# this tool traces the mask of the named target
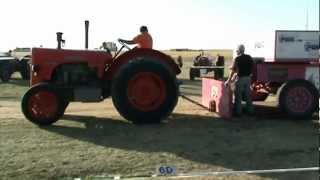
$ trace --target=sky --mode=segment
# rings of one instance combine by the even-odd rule
[[[200,49],[234,49],[239,44],[244,44],[250,53],[262,53],[257,55],[272,57],[274,47],[275,30],[319,30],[319,0],[1,0],[0,23],[0,51],[5,51],[19,47],[42,47],[56,48],[56,32],[63,32],[66,43],[65,48],[78,49],[84,49],[84,20],[90,20],[89,35],[89,48],[93,49],[99,47],[103,41],[111,41],[115,42],[118,38],[131,39],[138,34],[140,25],[146,25],[154,40],[154,48],[158,50],[179,48]],[[265,47],[257,50],[253,48],[256,42],[261,42]],[[306,26],[308,18],[308,28]]]

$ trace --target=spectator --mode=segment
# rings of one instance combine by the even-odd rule
[[[241,116],[242,112],[242,107],[241,103],[243,98],[243,95],[246,101],[246,105],[248,114],[253,114],[253,107],[251,97],[251,92],[250,87],[251,81],[251,77],[253,65],[253,60],[251,56],[244,53],[245,51],[245,46],[243,45],[239,45],[236,52],[238,56],[235,59],[232,64],[230,74],[225,84],[227,86],[229,85],[232,79],[235,79],[235,98],[234,115],[237,116]]]

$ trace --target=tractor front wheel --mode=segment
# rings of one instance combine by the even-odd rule
[[[26,92],[22,99],[22,111],[26,118],[32,122],[38,125],[49,125],[57,121],[63,114],[66,106],[56,89],[47,83],[45,83],[34,86]]]
[[[123,117],[130,121],[137,124],[146,123],[159,123],[169,115],[170,115],[177,103],[178,95],[178,89],[176,81],[176,76],[171,72],[169,68],[155,59],[141,58],[132,61],[120,68],[116,74],[112,84],[112,89],[111,93],[113,102],[116,108]]]

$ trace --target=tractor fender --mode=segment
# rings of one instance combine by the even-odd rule
[[[121,66],[138,57],[150,57],[150,58],[158,60],[167,65],[171,68],[172,72],[177,75],[181,73],[181,71],[179,67],[171,57],[159,51],[151,49],[136,48],[126,52],[116,58],[107,70],[106,75],[107,80],[112,80],[114,75],[119,69]]]

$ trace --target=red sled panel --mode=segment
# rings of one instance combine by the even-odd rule
[[[202,105],[206,107],[210,110],[217,113],[220,117],[227,119],[231,118],[232,116],[232,93],[229,87],[225,87],[224,83],[223,81],[215,80],[211,78],[202,78]]]

